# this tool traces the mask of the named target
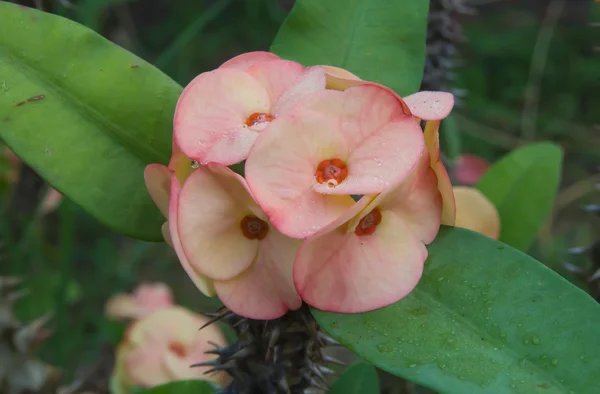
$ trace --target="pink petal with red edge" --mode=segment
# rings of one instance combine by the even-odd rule
[[[353,232],[347,233],[338,229],[324,235],[306,240],[301,247],[294,263],[294,283],[303,300],[315,308],[326,311],[342,313],[357,313],[371,311],[394,303],[408,295],[415,287],[421,276],[424,262],[427,256],[427,250],[398,216],[388,211],[382,211],[382,220],[373,234],[359,237]]]
[[[418,166],[408,179],[391,192],[382,194],[378,205],[383,210],[392,211],[402,218],[405,223],[421,242],[428,244],[432,242],[438,233],[441,222],[442,212],[442,198],[438,188],[438,181],[434,172],[430,167],[429,155],[426,150]]]
[[[425,120],[440,120],[448,116],[452,109],[454,104],[454,97],[451,93],[444,92],[422,91],[403,98],[406,103],[415,117]]]
[[[168,221],[169,225],[171,242],[181,264],[188,275],[193,282],[200,291],[207,296],[215,296],[215,291],[212,280],[201,274],[191,266],[183,249],[178,232],[178,222],[177,218],[178,212],[178,203],[181,187],[176,175],[173,175],[171,179],[171,190],[169,212],[170,221]]]
[[[244,217],[253,214],[248,207],[254,203],[246,188],[244,179],[226,167],[213,163],[207,166],[201,167],[189,176],[182,188],[179,198],[178,221],[179,236],[189,262],[196,270],[213,279],[220,280],[229,280],[249,268],[258,253],[259,241],[246,238],[243,233],[240,224]]]
[[[298,79],[304,72],[305,68],[300,64],[292,61],[284,60],[273,60],[259,63],[250,68],[247,72],[259,82],[265,89],[269,95],[271,103],[276,103],[283,93],[294,85]]]
[[[426,124],[424,133],[425,141],[431,160],[431,167],[434,171],[438,180],[438,188],[441,194],[443,203],[442,224],[453,226],[455,222],[456,210],[454,195],[451,182],[445,167],[440,159],[439,134],[439,121],[428,121]]]
[[[276,60],[280,57],[270,52],[258,51],[253,51],[255,52],[250,52],[239,55],[227,61],[220,66],[219,69],[229,68],[230,69],[237,69],[243,71],[245,71],[256,64],[262,62]]]
[[[255,113],[270,113],[271,105],[268,93],[258,81],[245,72],[234,69],[220,69],[197,76],[185,89],[177,104],[174,121],[174,133],[176,142],[186,156],[203,164],[214,162],[226,165],[234,164],[245,159],[250,148],[257,136],[257,132],[245,124],[249,116]]]
[[[253,195],[274,226],[283,233],[294,238],[305,238],[330,223],[354,203],[350,196],[326,196],[312,191],[312,187],[316,184],[315,174],[316,168],[321,161],[333,158],[346,159],[349,153],[345,141],[337,129],[335,119],[309,111],[312,116],[297,116],[291,115],[276,119],[270,125],[258,138],[252,148],[245,166],[246,178]]]
[[[306,96],[312,93],[320,91],[325,89],[326,81],[325,71],[320,67],[313,67],[305,69],[304,73],[296,80],[294,85],[283,94],[275,105],[273,112],[275,116],[279,116],[288,112],[299,102]]]
[[[422,129],[412,117],[404,116],[400,119],[387,124],[366,137],[355,149],[350,155],[346,163],[348,167],[348,176],[341,184],[335,187],[329,187],[326,183],[314,185],[314,191],[325,194],[373,194],[380,193],[396,185],[409,175],[418,163],[424,149],[424,141]]]
[[[168,168],[160,164],[149,164],[144,171],[144,180],[149,193],[152,199],[165,217],[168,217],[169,205],[170,183],[171,174]]]
[[[271,227],[267,236],[261,243],[259,253],[255,263],[246,271],[239,276],[227,281],[215,281],[215,287],[221,301],[234,312],[242,316],[253,319],[268,320],[278,318],[285,314],[288,310],[294,310],[299,308],[302,302],[294,287],[292,276],[292,265],[301,241],[291,239],[278,232],[275,228]]]

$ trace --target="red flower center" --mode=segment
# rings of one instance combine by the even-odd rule
[[[185,348],[181,343],[177,342],[171,342],[169,345],[169,350],[181,358],[185,357],[187,353]]]
[[[251,127],[259,124],[271,122],[274,118],[274,116],[270,114],[266,113],[260,113],[256,112],[256,113],[251,114],[247,119],[245,123],[248,127]]]
[[[333,158],[335,159],[324,160],[319,164],[315,173],[316,180],[320,183],[326,183],[332,186],[336,186],[342,182],[346,178],[348,174],[348,170],[346,165],[341,159]]]
[[[252,240],[255,239],[261,240],[265,238],[268,233],[269,229],[269,225],[264,221],[260,219],[255,216],[247,215],[241,221],[240,225],[243,235],[247,238]]]
[[[380,211],[376,208],[369,213],[360,220],[358,225],[355,230],[355,234],[360,236],[365,235],[370,235],[374,233],[376,229],[376,227],[380,224],[382,219],[382,215]]]

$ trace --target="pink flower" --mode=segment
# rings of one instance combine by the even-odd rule
[[[480,233],[494,239],[499,239],[501,225],[499,213],[491,201],[482,193],[478,190],[472,187],[462,186],[456,186],[453,188],[456,202],[456,221],[455,226],[472,230]]]
[[[466,185],[472,185],[476,184],[483,174],[487,171],[491,164],[486,160],[478,156],[470,154],[465,154],[460,156],[453,167],[452,171],[455,178],[458,183]]]
[[[272,319],[282,316],[287,310],[300,308],[301,301],[293,286],[292,275],[292,263],[300,242],[284,236],[271,225],[266,216],[253,199],[244,179],[223,165],[212,163],[195,170],[187,179],[181,188],[175,176],[171,180],[170,226],[174,247],[189,275],[203,275],[214,281],[215,290],[223,304],[239,315],[255,319]]]
[[[184,182],[193,170],[191,160],[186,157],[179,149],[173,140],[173,154],[168,167],[160,164],[150,164],[145,168],[144,175],[146,186],[151,197],[164,216],[168,219],[169,217],[169,206],[172,176],[180,182]],[[207,296],[215,296],[215,290],[212,281],[206,277],[193,270],[187,261],[184,256],[179,256],[180,261],[187,274],[202,293]],[[171,238],[169,220],[167,220],[161,228],[163,237],[166,243],[176,250],[179,246],[174,244]]]
[[[437,186],[437,178],[430,166],[430,159],[426,149],[422,147],[422,156],[418,164],[411,174],[394,187],[378,195],[362,197],[357,204],[349,209],[334,222],[303,242],[295,260],[293,276],[296,288],[304,301],[320,310],[344,313],[365,312],[389,305],[401,299],[410,293],[419,281],[427,255],[426,245],[433,241],[439,229],[442,212],[442,199]]]
[[[305,95],[325,88],[325,71],[320,67],[306,68],[295,62],[279,59],[276,55],[265,52],[250,52],[232,59],[213,71],[200,74],[185,88],[177,104],[174,121],[174,137],[186,156],[203,164],[214,162],[226,165],[234,164],[246,159],[251,146],[261,131],[265,129],[271,121],[286,113]]]
[[[110,298],[106,306],[106,315],[111,319],[119,320],[124,319],[129,319],[136,320],[146,316],[155,311],[160,309],[169,307],[173,305],[173,295],[169,287],[163,283],[145,283],[138,286],[132,294],[118,294]]]
[[[314,93],[304,99],[287,115],[273,121],[268,129],[259,136],[252,148],[246,163],[246,174],[249,186],[257,201],[274,225],[283,233],[294,238],[306,238],[331,223],[355,203],[350,195],[367,195],[380,193],[402,180],[413,170],[423,152],[424,140],[420,125],[410,116],[406,115],[402,100],[386,88],[371,83],[341,91],[327,90]]]
[[[434,171],[438,179],[438,185],[443,201],[443,207],[442,224],[449,225],[454,225],[456,211],[452,187],[447,171],[440,159],[439,130],[440,121],[449,114],[454,104],[454,97],[450,93],[423,91],[401,98],[396,95],[399,100],[403,100],[408,107],[410,113],[419,121],[426,120],[425,131],[425,141],[431,160],[431,167]],[[327,89],[345,90],[351,87],[374,83],[363,81],[355,75],[343,69],[329,66],[324,66],[327,76]]]
[[[209,320],[201,316],[193,313],[179,306],[172,306],[154,312],[133,323],[127,330],[123,340],[117,350],[115,367],[111,380],[111,390],[116,394],[128,394],[136,387],[142,387],[147,388],[177,380],[192,379],[202,379],[211,380],[218,384],[225,384],[229,377],[223,373],[215,375],[204,375],[209,367],[191,367],[191,365],[216,357],[205,352],[214,348],[209,342],[226,347],[226,341],[216,325],[211,325],[199,330]]]

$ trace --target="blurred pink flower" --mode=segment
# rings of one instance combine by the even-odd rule
[[[272,120],[286,113],[305,95],[325,88],[325,71],[319,67],[306,68],[298,63],[280,59],[276,55],[266,52],[252,52],[238,56],[225,63],[218,69],[200,74],[185,88],[177,104],[174,121],[174,133],[175,139],[185,155],[201,164],[212,162],[229,165],[243,161],[260,132],[268,126]]]
[[[459,157],[454,165],[452,170],[454,177],[459,184],[468,185],[475,185],[481,177],[488,169],[490,167],[490,163],[486,160],[478,156],[470,154],[464,154]]]
[[[210,325],[200,330],[198,329],[208,322],[207,318],[193,313],[188,310],[178,306],[172,306],[154,311],[131,324],[117,350],[115,366],[111,379],[111,391],[115,394],[127,394],[137,387],[147,388],[177,380],[192,379],[202,379],[211,380],[218,384],[224,385],[230,377],[222,372],[216,375],[203,375],[209,367],[191,367],[191,365],[216,357],[205,353],[214,348],[209,341],[219,346],[226,346],[225,338],[216,325]]]
[[[111,297],[107,303],[105,308],[105,312],[108,318],[118,320],[127,319],[136,320],[144,317],[157,310],[172,306],[173,304],[173,296],[169,287],[163,283],[142,283],[130,294],[122,293]]]
[[[353,195],[368,195],[382,192],[406,177],[415,166],[423,152],[424,138],[419,124],[411,117],[405,114],[402,101],[388,90],[373,84],[348,88],[344,91],[326,90],[308,95],[286,116],[273,121],[268,129],[261,133],[251,150],[246,163],[246,174],[249,186],[258,202],[276,228],[289,237],[304,238],[313,234],[336,219],[347,209],[354,205]]]
[[[239,315],[255,319],[272,319],[280,317],[288,310],[300,307],[301,301],[293,286],[292,275],[292,263],[300,242],[285,236],[272,226],[248,190],[244,179],[223,165],[212,163],[195,170],[181,187],[174,176],[171,183],[170,216],[170,226],[173,243],[181,262],[190,276],[203,275],[213,280],[216,292],[223,304]]]

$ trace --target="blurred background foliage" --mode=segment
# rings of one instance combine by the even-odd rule
[[[567,249],[587,245],[598,238],[600,224],[597,218],[582,209],[583,205],[600,202],[600,171],[600,28],[591,27],[592,21],[600,22],[600,4],[591,0],[474,0],[467,4],[476,12],[450,16],[462,24],[465,41],[458,45],[451,85],[461,96],[460,105],[455,112],[456,129],[441,142],[449,166],[459,154],[473,153],[493,162],[509,151],[530,141],[551,140],[561,144],[565,152],[563,182],[554,211],[531,253],[546,264],[589,291],[589,282],[564,268],[565,261],[585,269],[591,262],[588,255],[570,255]],[[2,204],[0,274],[25,278],[29,294],[19,301],[17,313],[26,321],[50,311],[54,314],[53,333],[40,354],[46,361],[65,369],[67,381],[95,362],[104,347],[113,348],[122,335],[123,326],[104,319],[104,303],[111,294],[130,290],[141,281],[165,281],[171,285],[179,302],[195,310],[214,308],[218,302],[206,298],[196,291],[168,246],[131,240],[108,231],[70,201],[62,201],[56,210],[46,213],[39,207],[49,188],[32,171],[9,155],[0,156],[0,200]],[[267,50],[280,24],[293,4],[293,0],[23,0],[18,3],[67,17],[85,25],[155,65],[183,86],[200,73],[217,67],[224,61],[240,53],[255,50]]]

